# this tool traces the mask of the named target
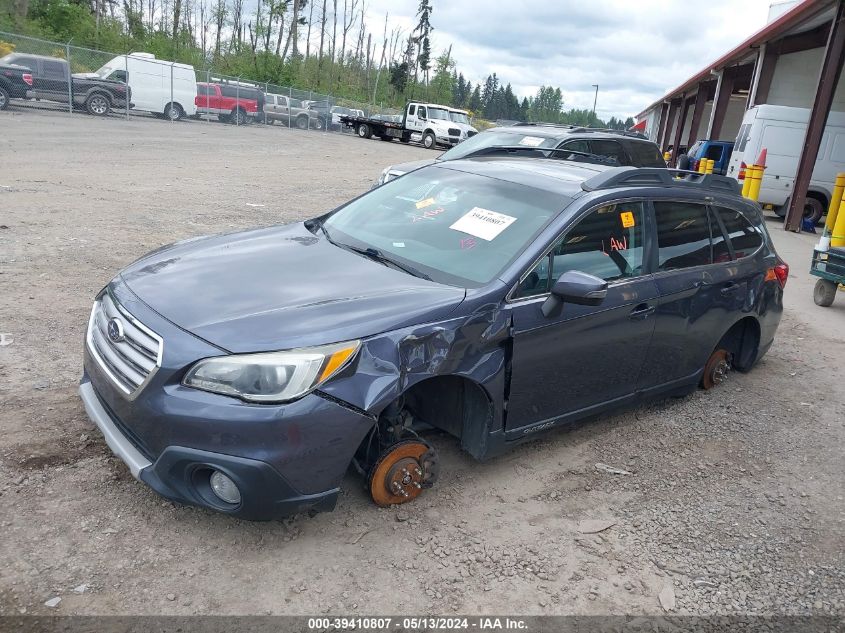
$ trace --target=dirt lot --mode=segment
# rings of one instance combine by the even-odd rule
[[[366,189],[385,164],[431,156],[425,149],[311,132],[141,120],[99,120],[40,112],[0,112],[0,332],[11,335],[11,344],[0,348],[0,561],[0,613],[122,614],[451,613],[593,614],[656,613],[674,604],[674,613],[845,614],[845,472],[843,468],[845,340],[845,296],[826,312],[812,305],[807,269],[812,238],[773,231],[783,250],[795,254],[786,310],[774,348],[751,374],[734,376],[717,391],[654,404],[550,435],[491,462],[478,465],[445,436],[431,438],[444,457],[440,484],[411,505],[383,510],[371,505],[356,474],[349,473],[336,512],[273,523],[250,523],[166,502],[135,481],[88,421],[76,393],[84,328],[93,296],[122,266],[154,247],[189,236],[303,219]],[[617,476],[596,469],[599,462],[630,471]],[[586,533],[598,520],[614,524],[597,534]],[[43,604],[55,596],[63,599],[53,610]]]

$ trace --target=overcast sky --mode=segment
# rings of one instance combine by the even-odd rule
[[[509,82],[520,97],[534,94],[541,85],[559,86],[564,94],[564,107],[593,108],[594,84],[599,84],[597,112],[601,118],[635,115],[655,100],[763,26],[772,0],[639,0],[509,0],[432,0],[433,57],[453,43],[452,53],[465,77],[475,84],[494,71],[505,85]],[[400,26],[407,32],[413,28],[419,0],[366,0],[368,27],[380,41],[386,12],[390,12],[389,27]]]

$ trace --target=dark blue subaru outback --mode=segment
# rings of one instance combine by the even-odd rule
[[[731,368],[747,372],[770,348],[780,319],[788,268],[776,255],[757,205],[742,198],[733,179],[654,168],[611,167],[538,158],[481,157],[438,163],[383,185],[321,217],[301,223],[181,242],[151,253],[127,267],[97,296],[88,325],[81,395],[88,413],[134,476],[165,497],[250,519],[271,519],[306,510],[332,510],[343,475],[351,465],[361,473],[376,504],[387,505],[412,500],[437,480],[439,458],[424,433],[433,428],[452,434],[474,458],[487,459],[547,429],[642,400],[716,386]]]

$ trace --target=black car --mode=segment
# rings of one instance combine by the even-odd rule
[[[639,133],[573,126],[541,123],[518,123],[513,125],[492,128],[471,137],[435,158],[389,166],[383,170],[376,184],[381,184],[415,169],[436,162],[452,160],[485,153],[489,155],[492,149],[498,148],[512,156],[524,155],[535,158],[540,150],[546,150],[545,154],[560,159],[599,157],[616,166],[653,167],[667,167],[657,145]]]
[[[250,519],[268,519],[306,510],[333,509],[350,464],[362,474],[377,505],[409,502],[434,484],[440,470],[437,449],[424,436],[433,427],[456,437],[464,450],[477,459],[488,459],[551,428],[654,397],[683,394],[720,384],[731,367],[746,372],[770,349],[780,320],[788,268],[776,255],[758,205],[741,197],[736,181],[720,176],[552,160],[493,156],[440,162],[385,184],[320,217],[303,222],[182,242],[153,252],[129,265],[98,294],[89,319],[80,392],[88,413],[134,476],[167,498]]]

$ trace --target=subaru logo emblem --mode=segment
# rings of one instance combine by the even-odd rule
[[[124,340],[124,329],[121,320],[117,318],[112,318],[107,325],[107,332],[110,339],[113,343],[118,343]]]

